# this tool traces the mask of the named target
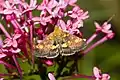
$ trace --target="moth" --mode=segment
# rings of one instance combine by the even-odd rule
[[[55,27],[54,31],[47,36],[44,40],[36,45],[35,48],[36,53],[35,54],[36,57],[49,58],[56,58],[59,54],[63,56],[69,56],[75,54],[75,53],[80,51],[84,48],[85,44],[85,41],[83,39],[76,36],[68,33],[68,32],[63,31],[60,27],[56,26]]]

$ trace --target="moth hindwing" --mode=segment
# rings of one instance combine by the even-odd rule
[[[83,43],[85,43],[83,39],[76,36],[68,33],[64,31],[58,27],[56,26],[54,31],[47,36],[44,40],[35,46],[36,53],[35,56],[38,57],[50,58],[54,58],[58,56],[59,54],[63,56],[67,56],[75,54],[77,52],[81,51],[81,50],[84,46],[85,44]]]

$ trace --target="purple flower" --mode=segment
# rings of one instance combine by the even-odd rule
[[[111,77],[107,74],[101,74],[101,71],[96,67],[93,68],[93,73],[96,79],[94,80],[109,80],[110,78]]]

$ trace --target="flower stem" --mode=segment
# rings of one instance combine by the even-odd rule
[[[20,80],[22,80],[22,71],[19,64],[18,63],[18,62],[15,55],[12,56],[12,57],[14,61],[18,71],[20,75]]]
[[[78,75],[74,75],[69,78],[65,78],[62,80],[68,80],[78,78],[84,78],[91,79],[95,79],[95,77],[93,76],[89,76],[81,74],[76,74]]]
[[[85,55],[86,54],[94,48],[100,44],[108,40],[108,37],[106,36],[104,37],[95,43],[84,51],[82,53]]]
[[[14,66],[10,64],[5,62],[6,61],[0,60],[0,64],[3,64],[9,68],[15,69],[15,67]]]
[[[19,29],[22,33],[23,32],[19,23],[14,19],[15,20],[11,20],[11,22],[15,29]]]
[[[11,38],[11,37],[7,31],[6,30],[0,22],[0,29],[2,30],[6,37]]]
[[[91,41],[92,43],[93,39],[95,39],[97,35],[95,32],[86,42],[87,46]]]

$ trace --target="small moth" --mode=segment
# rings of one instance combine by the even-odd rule
[[[59,54],[63,56],[69,56],[75,54],[75,53],[80,51],[84,48],[82,47],[85,47],[85,41],[83,39],[76,36],[68,33],[69,32],[66,32],[61,29],[59,28],[61,27],[55,26],[55,28],[53,32],[49,34],[46,38],[35,46],[35,51],[36,51],[35,55],[36,57],[49,58],[56,58]]]

